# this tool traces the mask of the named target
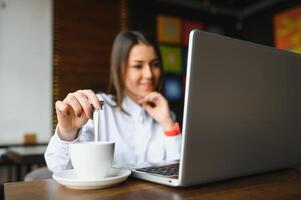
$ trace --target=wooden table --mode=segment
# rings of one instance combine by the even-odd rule
[[[45,163],[44,154],[45,151],[47,146],[26,146],[22,147],[12,147],[7,149],[6,154],[7,158],[17,165],[16,166],[17,170],[16,171],[17,181],[21,181],[23,177],[22,176],[22,167],[25,166],[26,168],[26,173],[28,173],[31,169],[32,165],[37,164],[41,164]]]
[[[274,199],[272,200],[295,199],[301,200],[301,171],[297,170],[284,170],[286,171],[281,171],[242,178],[208,184],[201,185],[185,188],[175,188],[147,182],[131,178],[124,182],[111,188],[90,190],[80,190],[70,189],[60,185],[53,180],[53,179],[29,182],[24,182],[8,183],[4,185],[5,189],[5,200],[16,200],[20,199],[25,200],[41,200],[45,199],[64,200],[83,200],[104,199],[108,200],[113,199],[123,199],[121,200],[138,199],[148,200],[155,199],[165,199],[180,200],[187,199],[191,200],[198,199],[223,200],[235,200],[240,199],[249,200],[253,199],[260,200]]]

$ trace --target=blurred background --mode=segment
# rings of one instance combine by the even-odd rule
[[[292,51],[301,54],[301,4],[300,0],[156,0],[108,0],[0,0],[0,152],[0,183],[23,180],[27,173],[37,168],[45,166],[43,154],[57,122],[54,110],[54,102],[65,97],[67,93],[81,89],[89,88],[97,92],[107,90],[109,71],[110,52],[113,40],[119,31],[128,30],[136,30],[141,31],[158,41],[163,58],[165,76],[164,93],[170,102],[170,106],[176,114],[178,121],[182,121],[183,104],[189,31],[193,29],[203,30],[235,38]]]

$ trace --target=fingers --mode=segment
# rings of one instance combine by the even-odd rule
[[[160,93],[156,92],[153,92],[151,93],[138,101],[139,104],[151,104],[149,105],[153,107],[154,105],[154,103],[155,105],[157,101],[163,98],[163,97]]]
[[[87,98],[87,96],[80,92],[76,92],[75,94],[74,92],[74,95],[79,103],[81,107],[81,111],[83,110],[86,116],[91,119],[92,118],[93,106],[92,106]],[[76,116],[80,117],[80,115],[78,115]]]
[[[63,114],[64,115],[68,115],[69,113],[68,105],[64,103],[61,101],[56,101],[55,106],[57,113]]]
[[[101,108],[101,103],[98,99],[94,92],[91,90],[79,90],[73,93],[69,93],[65,99],[64,98],[63,102],[59,101],[56,103],[57,105],[58,110],[62,112],[63,114],[67,114],[68,110],[68,108],[72,107],[71,108],[76,116],[80,118],[83,113],[85,114],[87,118],[92,118],[92,115],[94,108],[99,109]]]
[[[92,90],[80,90],[79,92],[83,93],[94,107],[94,108],[99,109],[101,109],[101,104],[99,100],[95,94]]]
[[[72,110],[73,110],[75,115],[78,117],[80,117],[82,113],[82,109],[83,110],[81,105],[78,99],[76,98],[75,93],[69,93],[65,99],[64,98],[63,103],[67,104],[67,106],[71,106]]]

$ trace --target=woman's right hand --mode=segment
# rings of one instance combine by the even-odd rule
[[[77,136],[78,129],[82,127],[88,120],[92,118],[94,109],[100,109],[101,107],[100,103],[95,93],[91,90],[79,90],[73,93],[69,93],[63,101],[57,101],[55,104],[58,122],[58,131],[59,137],[63,140],[69,141],[73,141]]]

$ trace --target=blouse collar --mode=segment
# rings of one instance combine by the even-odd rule
[[[135,121],[142,122],[145,120],[147,112],[145,111],[146,110],[131,98],[129,96],[125,96],[122,105],[123,109],[132,116]]]

